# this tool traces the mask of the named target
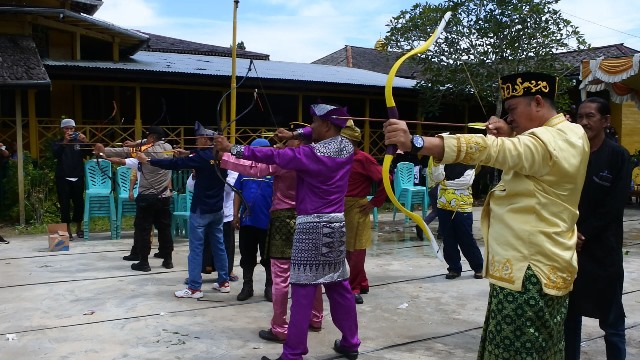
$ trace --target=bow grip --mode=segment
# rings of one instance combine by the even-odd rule
[[[392,106],[387,108],[388,114],[388,118],[391,119],[399,119],[399,114],[396,106]],[[386,149],[386,154],[391,155],[395,155],[398,149],[399,148],[395,145],[388,145]]]

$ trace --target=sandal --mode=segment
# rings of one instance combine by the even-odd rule
[[[84,232],[83,230],[79,230],[76,235],[77,235],[78,238],[83,239],[84,237]]]
[[[237,282],[239,279],[240,278],[236,275],[234,274],[230,274],[232,275],[229,275],[229,281],[233,282]]]

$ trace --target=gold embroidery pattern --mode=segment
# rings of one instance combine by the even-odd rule
[[[488,273],[488,277],[497,280],[513,285],[515,282],[513,274],[513,268],[511,260],[507,259],[500,265],[496,264],[495,258],[492,256],[489,266]]]
[[[465,163],[473,163],[477,156],[487,148],[486,144],[483,142],[484,138],[482,135],[482,139],[477,135],[460,135],[461,139],[465,144],[465,153],[460,162]]]
[[[502,94],[503,99],[507,99],[515,96],[519,96],[523,95],[525,90],[529,88],[529,92],[534,93],[538,91],[549,92],[550,90],[548,83],[545,81],[537,81],[533,80],[528,82],[523,83],[521,78],[518,78],[516,82],[515,87],[512,83],[503,84],[501,80],[499,82]]]
[[[556,268],[550,267],[548,271],[549,277],[546,281],[543,287],[550,289],[558,291],[565,291],[569,289],[573,283],[575,276],[570,276],[559,273]]]

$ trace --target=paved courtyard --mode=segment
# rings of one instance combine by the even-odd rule
[[[152,272],[146,273],[133,272],[121,257],[127,254],[132,242],[132,232],[124,232],[122,240],[108,240],[108,234],[97,234],[91,241],[75,240],[68,252],[48,253],[46,236],[7,237],[12,243],[0,247],[0,359],[259,359],[263,355],[278,357],[282,345],[262,341],[257,335],[259,330],[268,328],[272,304],[265,301],[258,285],[255,297],[245,302],[235,301],[242,284],[233,282],[231,295],[212,291],[213,277],[205,274],[204,299],[175,299],[173,292],[181,289],[186,274],[187,240],[180,238],[175,240],[174,269],[162,269],[160,259],[151,259]],[[357,306],[362,344],[360,359],[475,359],[485,312],[489,286],[486,280],[475,280],[467,266],[461,278],[445,281],[446,266],[434,258],[429,244],[417,240],[412,226],[403,226],[402,216],[393,223],[390,212],[380,216],[374,247],[369,250],[366,267],[371,284],[371,293],[363,296],[366,303]],[[625,216],[625,283],[623,300],[627,314],[627,337],[628,359],[640,359],[640,206],[628,207]],[[332,323],[325,297],[325,320],[321,333],[309,333],[309,359],[338,359],[331,347],[339,333]],[[582,359],[605,359],[604,342],[596,320],[584,319]],[[475,208],[474,233],[479,240],[479,208]],[[256,271],[256,284],[263,284],[264,272],[259,267]],[[16,341],[8,341],[6,334],[15,334]],[[236,253],[236,273],[241,276]]]

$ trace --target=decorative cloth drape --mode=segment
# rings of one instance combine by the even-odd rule
[[[639,76],[640,64],[640,53],[636,55],[619,58],[600,58],[593,60],[582,60],[581,75],[582,82],[580,88],[583,92],[583,99],[586,95],[586,91],[595,92],[603,90],[609,90],[612,101],[619,103],[623,103],[627,101],[634,101],[640,110],[640,89],[624,84],[623,81],[631,77]]]

